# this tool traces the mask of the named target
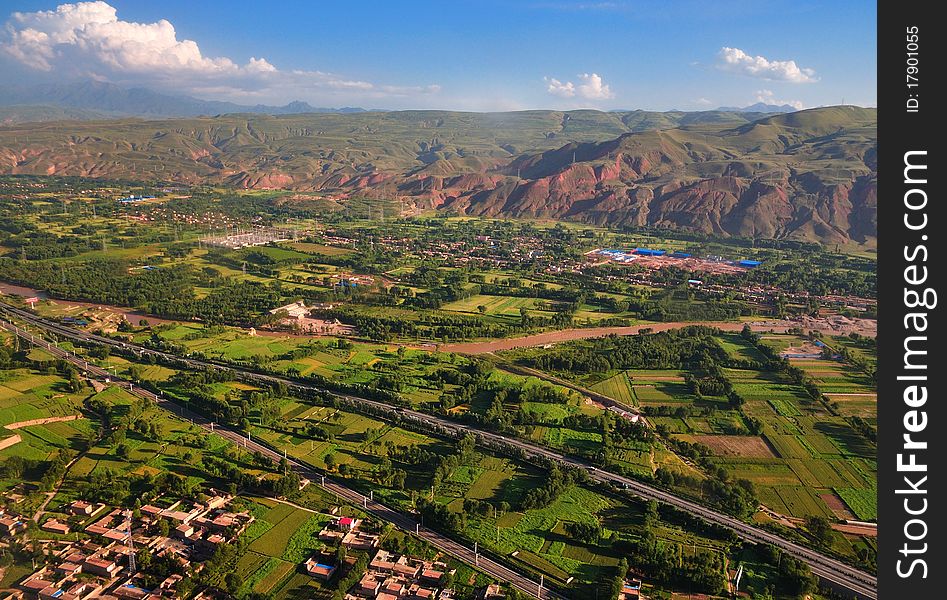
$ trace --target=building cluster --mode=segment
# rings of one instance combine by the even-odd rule
[[[604,260],[610,262],[622,264],[635,263],[649,269],[660,269],[665,267],[674,266],[694,271],[708,271],[718,273],[732,273],[754,268],[762,265],[761,261],[744,259],[740,260],[730,260],[717,256],[695,257],[691,254],[678,251],[669,253],[665,250],[638,247],[631,250],[609,249],[598,248],[585,253],[590,260]]]
[[[350,550],[369,552],[377,548],[380,543],[380,535],[361,530],[362,519],[340,516],[333,519],[318,535],[319,539],[326,543],[333,544],[337,543]]]
[[[269,310],[270,314],[281,318],[274,326],[286,328],[302,333],[306,333],[314,335],[324,334],[335,335],[350,335],[354,333],[354,327],[343,323],[334,317],[324,318],[311,317],[312,311],[319,311],[330,310],[336,307],[338,303],[316,303],[308,307],[303,300],[292,303]]]
[[[223,235],[209,236],[200,239],[204,245],[231,249],[237,249],[296,239],[298,231],[269,227],[264,227],[247,231],[236,229]]]
[[[150,555],[170,558],[185,568],[190,566],[199,571],[202,561],[210,557],[217,546],[235,540],[254,519],[247,513],[227,510],[232,498],[212,491],[200,502],[176,501],[163,508],[148,503],[139,509],[140,515],[118,508],[108,511],[104,505],[78,500],[64,507],[72,523],[85,519],[85,526],[79,525],[73,533],[83,530],[86,537],[69,540],[70,525],[56,518],[46,520],[40,527],[45,531],[64,535],[63,539],[47,543],[47,562],[16,585],[13,596],[33,600],[85,600],[91,598],[107,600],[144,600],[176,597],[175,586],[183,577],[172,573],[150,589],[144,589],[140,575],[135,572],[135,553],[145,548]]]
[[[358,582],[346,595],[346,600],[447,600],[451,595],[450,590],[441,588],[447,565],[396,554],[379,549],[369,563],[366,571]]]

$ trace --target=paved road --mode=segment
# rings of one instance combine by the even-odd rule
[[[412,518],[335,481],[308,465],[292,459],[286,459],[290,466],[302,476],[324,489],[353,504],[382,521],[414,534],[440,550],[466,563],[473,565],[498,580],[507,582],[530,596],[544,600],[564,600],[563,596],[545,587],[541,587],[539,583],[479,553],[448,537],[421,525]],[[272,448],[226,426],[214,423],[205,417],[191,411],[164,397],[116,377],[106,370],[91,364],[81,358],[35,336],[30,332],[5,321],[0,321],[0,326],[54,355],[75,364],[91,376],[108,380],[135,395],[152,401],[163,408],[189,420],[209,432],[215,433],[250,451],[259,453],[278,463],[284,456]]]
[[[475,434],[480,440],[516,447],[531,457],[541,457],[586,470],[593,481],[625,489],[644,499],[653,499],[670,505],[711,522],[731,529],[743,538],[755,542],[772,544],[807,564],[815,575],[860,597],[872,600],[877,599],[877,578],[836,559],[829,557],[772,533],[748,524],[734,517],[636,480],[598,469],[587,463],[517,439],[485,431],[472,429],[463,424],[404,408],[395,408],[380,402],[348,395],[332,394],[339,398],[387,412],[394,410],[403,418],[410,419],[457,434],[468,432]],[[0,304],[0,310],[60,336],[81,341],[90,341],[133,350],[143,354],[152,354],[183,362],[195,368],[227,369],[264,383],[283,383],[290,388],[308,392],[324,390],[287,379],[254,373],[198,360],[178,357],[65,327],[37,317],[29,312]]]

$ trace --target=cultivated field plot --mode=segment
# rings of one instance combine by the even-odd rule
[[[822,392],[828,394],[844,394],[873,393],[875,390],[873,382],[862,372],[849,365],[833,360],[819,359],[815,360],[803,359],[789,361],[794,365],[804,370],[817,384]]]
[[[308,242],[296,242],[285,245],[302,253],[329,256],[338,256],[352,254],[353,249]]]
[[[686,386],[682,383],[670,381],[658,381],[651,383],[638,383],[636,379],[632,386],[640,406],[674,404],[681,403],[685,404],[693,402],[694,398],[690,393]]]
[[[623,371],[616,375],[591,386],[592,390],[602,394],[622,403],[633,406],[637,406],[638,402],[633,390],[631,381],[629,379],[628,373]]]
[[[740,360],[748,360],[762,362],[765,358],[760,351],[745,340],[739,334],[733,333],[726,333],[716,336],[717,341],[732,358]]]
[[[877,490],[873,488],[868,489],[838,488],[835,491],[859,520],[877,520]]]
[[[518,516],[510,518],[505,515],[496,521],[492,518],[468,517],[468,535],[501,554],[509,556],[516,552],[516,561],[530,570],[563,583],[570,576],[594,581],[606,572],[607,567],[617,564],[618,557],[600,546],[571,542],[565,532],[564,523],[568,521],[593,522],[619,508],[609,500],[589,490],[581,488],[570,488],[548,507],[524,513],[510,513]]]
[[[780,352],[784,351],[791,347],[800,347],[809,342],[808,338],[792,335],[763,335],[760,340],[766,345]]]
[[[506,296],[492,296],[480,294],[445,304],[440,309],[445,311],[477,314],[481,314],[478,307],[483,306],[485,309],[482,314],[490,316],[508,318],[521,318],[521,308],[538,315],[543,314],[550,317],[554,312],[538,307],[549,302],[532,298],[526,298]]]
[[[828,393],[827,396],[835,409],[842,417],[857,416],[872,422],[876,421],[877,417],[877,394],[873,393],[855,394],[857,395],[847,394]]]
[[[716,456],[737,456],[751,458],[771,458],[775,456],[771,447],[763,438],[755,436],[708,435],[681,436],[681,437],[702,444],[710,448]]]
[[[324,545],[318,540],[317,533],[330,519],[329,515],[317,514],[267,500],[268,508],[260,507],[255,512],[257,519],[243,537],[248,541],[248,552],[238,561],[236,570],[244,582],[241,591],[247,594],[252,593],[267,594],[287,586],[295,589],[302,585],[309,587],[309,594],[317,594],[322,588],[315,580],[290,582],[300,568],[300,564]]]

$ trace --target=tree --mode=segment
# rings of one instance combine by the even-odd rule
[[[812,516],[807,518],[806,523],[806,528],[820,544],[828,546],[831,542],[832,538],[832,530],[831,523],[825,517],[819,516]]]
[[[326,469],[330,471],[334,470],[336,463],[335,455],[332,452],[326,455],[324,460],[326,465]]]
[[[226,575],[224,580],[225,582],[225,586],[229,592],[234,593],[241,587],[243,583],[243,579],[237,572],[233,571],[229,571]]]
[[[398,469],[392,473],[391,480],[391,484],[395,489],[400,490],[404,490],[407,474],[404,470]]]

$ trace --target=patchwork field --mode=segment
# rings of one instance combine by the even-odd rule
[[[741,456],[751,458],[770,458],[775,456],[770,446],[762,438],[754,436],[704,435],[694,435],[689,438],[710,448],[718,456]]]

